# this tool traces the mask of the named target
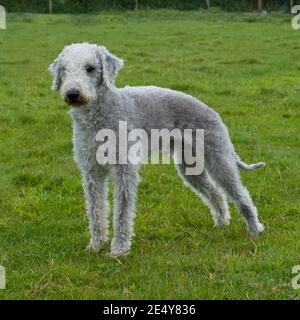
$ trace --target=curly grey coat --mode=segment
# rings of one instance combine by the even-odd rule
[[[230,216],[224,191],[234,202],[247,223],[251,235],[259,235],[265,227],[259,222],[257,211],[246,188],[242,185],[238,169],[252,170],[264,165],[264,163],[247,165],[236,155],[227,130],[220,117],[217,113],[195,98],[179,92],[152,86],[146,87],[127,87],[120,89],[115,87],[115,79],[119,71],[123,66],[123,61],[110,53],[105,47],[84,43],[67,46],[50,67],[54,79],[52,89],[60,92],[63,99],[73,107],[70,112],[73,122],[73,139],[75,160],[82,174],[91,238],[89,248],[98,251],[108,239],[108,218],[107,185],[109,175],[113,180],[115,202],[113,223],[114,235],[111,246],[111,255],[115,256],[127,254],[131,246],[137,189],[139,180],[139,165],[126,164],[106,165],[99,165],[96,159],[96,153],[99,145],[95,138],[98,131],[103,128],[108,128],[117,132],[119,121],[127,121],[129,130],[133,128],[142,128],[147,131],[165,128],[171,130],[175,128],[183,129],[187,128],[194,129],[200,128],[205,130],[205,169],[199,176],[190,176],[185,173],[186,164],[177,165],[178,172],[184,180],[205,202],[209,206],[216,226],[229,225]]]

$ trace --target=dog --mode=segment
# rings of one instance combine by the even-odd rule
[[[257,210],[248,191],[242,184],[238,168],[245,170],[252,170],[265,166],[263,162],[250,165],[243,162],[235,151],[227,129],[217,112],[195,98],[177,91],[151,86],[117,88],[114,81],[124,64],[123,60],[110,53],[104,46],[86,43],[79,43],[65,47],[49,68],[53,76],[52,90],[59,92],[67,104],[71,106],[70,114],[73,121],[73,136],[74,158],[81,172],[89,222],[90,240],[88,248],[93,251],[99,251],[108,239],[108,218],[109,208],[107,199],[108,177],[112,179],[114,190],[114,214],[113,223],[114,235],[111,245],[111,256],[120,256],[130,253],[134,222],[136,197],[139,180],[139,164],[99,164],[96,155],[99,144],[95,137],[100,129],[107,128],[117,133],[119,121],[126,121],[128,128],[142,128],[148,132],[153,128],[158,129],[166,128],[170,130],[177,128],[181,130],[188,128],[195,130],[200,128],[204,130],[205,145],[204,150],[204,169],[200,175],[186,175],[187,163],[176,164],[178,172],[185,182],[209,207],[216,226],[229,225],[230,215],[227,203],[227,196],[232,199],[241,215],[245,218],[251,237],[263,233],[264,227],[259,220]],[[173,154],[176,158],[176,149]]]

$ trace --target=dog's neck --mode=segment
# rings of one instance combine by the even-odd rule
[[[110,114],[114,112],[111,108],[109,101],[111,101],[118,90],[115,88],[110,89],[105,87],[105,90],[99,90],[99,92],[96,99],[92,102],[87,105],[83,105],[79,107],[72,107],[69,113],[71,115],[73,122],[74,122],[81,127],[86,128],[94,126],[103,127],[105,120]]]

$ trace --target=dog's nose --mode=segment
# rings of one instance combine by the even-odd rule
[[[70,102],[74,102],[78,101],[78,99],[80,95],[80,94],[79,90],[75,89],[70,89],[67,93],[67,97]]]

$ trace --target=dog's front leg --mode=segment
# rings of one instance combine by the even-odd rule
[[[138,172],[139,168],[138,166],[130,165],[118,165],[113,167],[111,174],[114,186],[114,198],[115,202],[114,211],[114,219],[113,223],[114,231],[114,236],[111,247],[111,256],[118,256],[127,254],[130,250],[133,233],[133,228],[135,213],[135,206],[137,190],[139,178]]]
[[[108,215],[109,207],[107,199],[107,174],[103,173],[99,173],[99,170],[94,169],[87,172],[82,172],[83,180],[83,185],[85,194],[87,214],[88,215],[90,236],[90,242],[87,248],[91,251],[98,251],[102,248],[104,244],[108,239]]]

